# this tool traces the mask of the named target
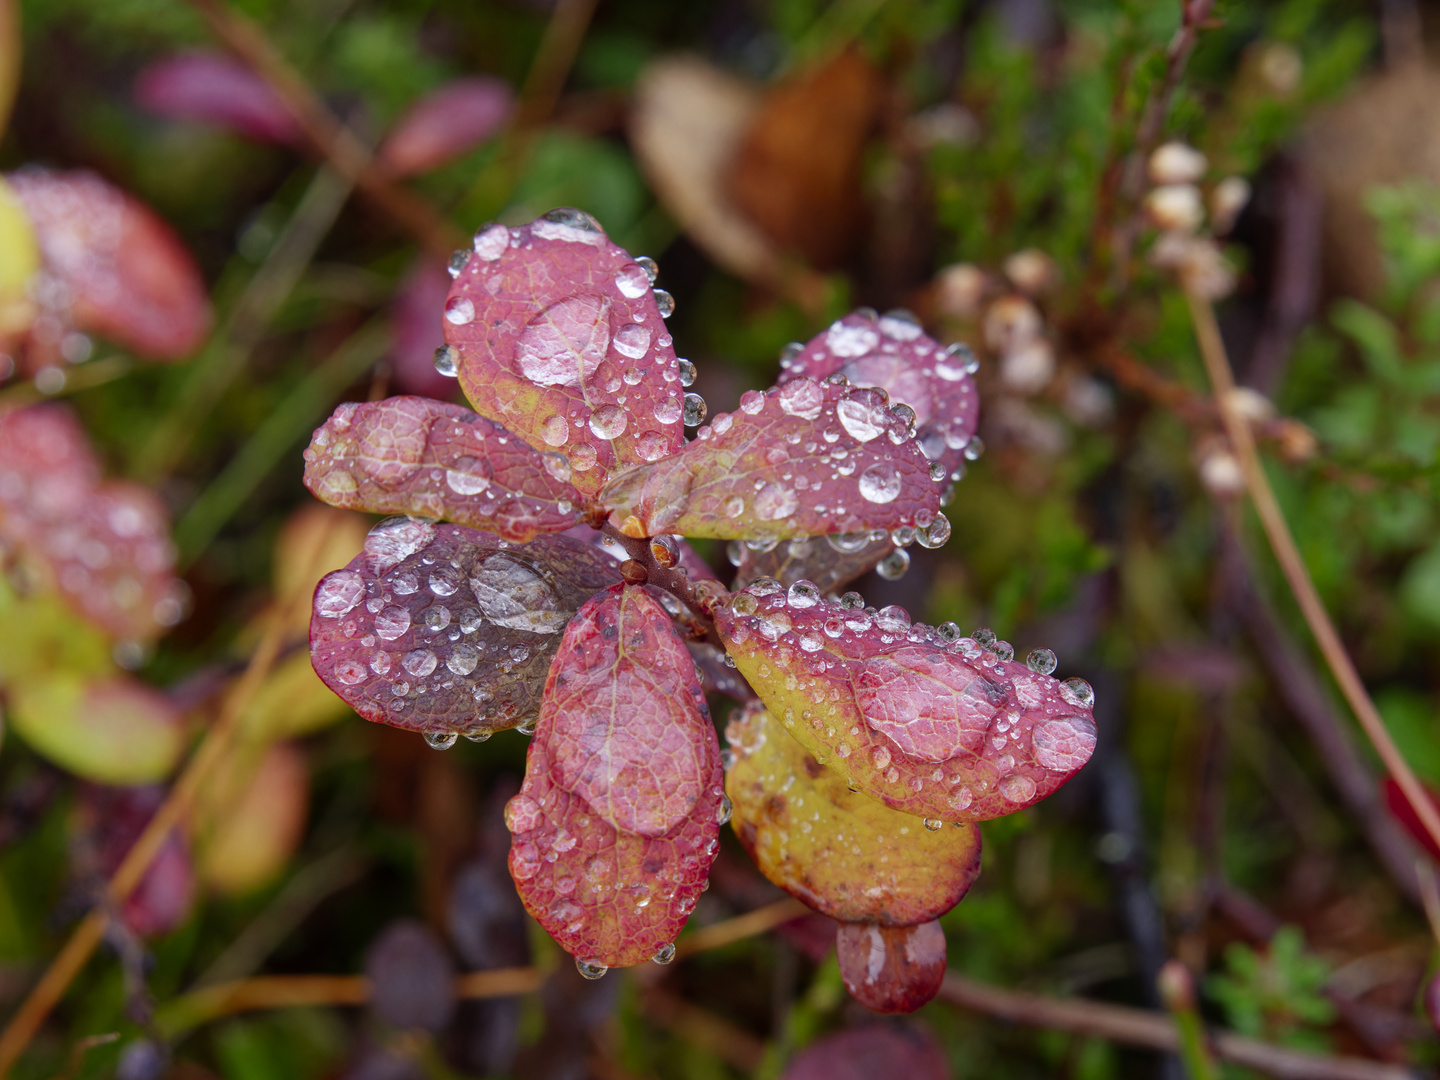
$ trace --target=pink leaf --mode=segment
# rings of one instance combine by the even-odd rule
[[[199,52],[166,58],[143,68],[133,88],[134,99],[141,108],[168,119],[196,121],[242,134],[256,140],[284,145],[297,145],[303,142],[303,132],[290,110],[271,86],[244,64],[221,54]]]
[[[195,877],[188,846],[179,829],[171,831],[138,886],[123,905],[122,916],[129,930],[141,937],[155,937],[177,928],[188,918],[195,896]],[[155,786],[113,787],[86,785],[81,789],[81,817],[92,831],[97,865],[86,873],[112,876],[165,798],[165,789]]]
[[[928,459],[941,462],[948,474],[964,467],[964,450],[976,431],[979,401],[973,378],[973,355],[962,346],[947,349],[925,334],[908,313],[898,312],[877,317],[873,311],[864,308],[835,322],[826,332],[813,338],[792,360],[780,377],[781,386],[802,376],[817,380],[838,372],[858,386],[883,388],[895,402],[902,402],[914,410],[919,444]]]
[[[466,153],[500,131],[508,120],[514,105],[514,95],[507,83],[487,76],[455,79],[418,100],[396,121],[377,152],[377,163],[399,177],[428,172]]]
[[[446,400],[458,391],[458,381],[452,376],[442,375],[435,366],[435,352],[444,345],[443,312],[451,281],[443,267],[423,258],[413,266],[402,283],[391,306],[391,321],[394,343],[391,355],[394,385],[401,393]]]
[[[837,534],[862,534],[869,530],[932,524],[937,519],[942,475],[935,477],[914,439],[907,418],[890,411],[884,391],[850,388],[842,381],[820,383],[799,378],[763,394],[752,391],[742,397],[740,412],[716,416],[680,454],[615,475],[600,495],[616,523],[632,536],[671,532],[700,537],[731,538]]]
[[[527,544],[514,544],[481,530],[396,518],[379,523],[367,538],[365,550],[347,566],[323,577],[315,590],[310,636],[312,662],[320,679],[365,719],[425,733],[446,744],[458,733],[477,738],[533,720],[539,711],[543,676],[560,643],[560,632],[588,596],[620,579],[612,561],[590,546],[559,536],[542,536]]]
[[[943,981],[946,964],[946,940],[938,920],[914,926],[889,927],[870,922],[842,923],[837,933],[837,959],[847,989],[857,1001],[874,1011],[884,1013],[910,1013],[923,1006],[937,994]]]
[[[516,230],[493,224],[477,232],[472,253],[453,285],[445,311],[447,340],[459,353],[459,378],[464,392],[479,412],[502,422],[533,445],[567,454],[574,471],[573,483],[586,495],[593,495],[614,468],[654,460],[676,452],[683,443],[683,395],[678,364],[645,269],[607,238],[593,218],[577,210],[558,210]]]
[[[907,1080],[949,1080],[950,1069],[943,1050],[928,1034],[914,1027],[876,1023],[827,1035],[813,1043],[793,1059],[782,1075],[782,1080],[872,1080],[879,1077],[903,1078]]]
[[[186,358],[200,345],[209,329],[211,314],[205,286],[195,262],[171,228],[144,205],[87,170],[61,173],[28,167],[7,177],[32,220],[42,255],[41,281],[35,290],[43,308],[32,329],[36,345],[54,351],[68,326],[104,336],[150,360],[171,361]]]
[[[343,403],[315,434],[306,453],[305,485],[319,498],[339,508],[426,516],[490,530],[510,540],[525,541],[539,533],[564,531],[579,522],[581,495],[566,479],[570,464],[561,454],[539,452],[506,429],[464,407],[418,397],[393,397],[375,403]]]
[[[824,601],[810,583],[798,583],[787,590],[767,579],[752,584],[717,614],[716,628],[737,666],[784,728],[818,759],[891,808],[930,819],[957,822],[986,820],[1019,811],[1056,791],[1088,761],[1097,739],[1089,687],[1078,679],[1066,684],[1041,671],[1053,668],[1054,654],[1036,652],[1037,669],[999,657],[948,624],[940,629],[912,623],[902,608],[890,607],[879,611]]]
[[[0,539],[25,548],[73,608],[116,638],[151,641],[184,615],[188,593],[173,573],[174,553],[165,508],[153,491],[122,481],[99,482],[99,467],[82,430],[68,411],[57,406],[36,406],[0,415]]]
[[[668,614],[641,588],[616,586],[596,596],[577,613],[552,664],[522,791],[507,806],[506,819],[513,836],[509,867],[526,908],[565,949],[580,960],[602,967],[634,965],[658,955],[674,940],[693,909],[717,850],[723,776],[714,731],[692,661],[671,627]]]

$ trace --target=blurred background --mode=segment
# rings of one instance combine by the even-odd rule
[[[692,0],[27,0],[0,4],[0,166],[9,184],[0,200],[0,689],[0,1012],[15,1010],[154,813],[192,745],[240,699],[239,735],[12,1075],[145,1078],[689,1077],[911,1074],[986,1078],[1184,1076],[1179,1060],[1084,1032],[1010,1025],[942,999],[908,1020],[879,1023],[842,990],[828,921],[814,915],[658,970],[586,983],[522,912],[505,868],[504,801],[518,789],[527,740],[515,731],[436,754],[417,736],[362,722],[313,678],[304,644],[313,581],[357,553],[370,519],[320,507],[301,487],[301,449],[336,403],[390,393],[456,395],[434,368],[450,253],[484,222],[523,223],[558,205],[587,210],[632,254],[653,256],[678,307],[669,325],[713,413],[774,382],[782,349],[857,306],[911,309],[941,341],[968,341],[980,356],[982,454],[955,488],[951,541],[859,583],[868,601],[1059,653],[1061,671],[1095,685],[1102,743],[1089,767],[1046,803],[985,825],[981,881],[945,920],[951,971],[1009,989],[1159,1009],[1154,977],[1167,957],[1185,963],[1205,1021],[1275,1044],[1419,1067],[1440,1065],[1424,887],[1437,851],[1388,783],[1328,676],[1245,502],[1241,471],[1210,398],[1178,272],[1215,297],[1246,415],[1312,575],[1396,742],[1424,781],[1440,787],[1440,78],[1431,63],[1440,6],[1395,0]],[[356,1006],[351,983],[321,984],[312,1004],[226,1014],[195,989],[261,975],[363,974],[385,991]],[[709,925],[780,899],[728,833],[692,926]],[[532,966],[555,971],[539,993],[455,1001],[453,972]],[[234,697],[236,679],[261,642],[280,647],[256,693]],[[724,577],[728,551],[699,542]]]

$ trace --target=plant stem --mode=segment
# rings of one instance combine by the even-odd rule
[[[676,943],[676,958],[682,958],[714,949],[767,932],[785,923],[812,913],[811,909],[796,899],[788,897],[742,915],[700,929],[679,938]]]
[[[1224,425],[1240,462],[1246,486],[1273,551],[1309,627],[1339,687],[1389,773],[1393,776],[1428,834],[1440,847],[1440,815],[1391,737],[1362,682],[1316,590],[1260,462],[1247,421],[1235,410],[1233,377],[1211,302],[1189,282],[1183,283],[1200,347]]]

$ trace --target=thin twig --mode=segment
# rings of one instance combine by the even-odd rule
[[[1367,736],[1429,835],[1440,847],[1440,815],[1393,741],[1341,641],[1316,590],[1260,462],[1248,424],[1235,408],[1233,377],[1211,302],[1187,281],[1185,290],[1201,351],[1227,433],[1239,459],[1250,496],[1272,548],[1307,623],[1331,671]]]
[[[0,1077],[6,1076],[42,1024],[103,939],[108,920],[106,909],[119,910],[138,886],[173,829],[184,822],[201,787],[226,754],[249,705],[279,655],[294,606],[304,597],[279,597],[267,615],[265,629],[247,667],[223,703],[218,717],[165,799],[112,877],[106,893],[108,903],[96,906],[83,920],[0,1034]]]
[[[314,150],[363,194],[410,233],[435,256],[443,259],[464,242],[464,236],[427,202],[408,189],[398,185],[372,167],[371,153],[359,138],[331,112],[296,69],[274,47],[257,24],[219,0],[187,0],[206,20],[215,36],[271,86],[294,117]]]
[[[811,913],[811,909],[796,899],[788,897],[745,914],[713,924],[679,938],[676,943],[676,957],[685,957],[714,949],[767,932],[783,924]]]
[[[1153,1011],[1086,1000],[1067,1000],[1005,989],[966,978],[953,972],[946,974],[939,997],[965,1009],[1020,1024],[1075,1033],[1155,1050],[1174,1052],[1181,1046],[1181,1036],[1172,1018]],[[1356,1058],[1324,1056],[1288,1049],[1228,1032],[1213,1032],[1212,1048],[1219,1059],[1284,1080],[1414,1080],[1408,1068]]]

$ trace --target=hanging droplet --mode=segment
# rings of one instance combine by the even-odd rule
[[[945,822],[939,819],[925,818],[923,822],[926,829],[932,832],[937,832],[943,830]]]
[[[697,370],[694,364],[687,359],[681,358],[677,360],[680,385],[684,387],[689,387],[694,383],[697,376]]]
[[[998,641],[991,647],[990,651],[999,659],[1006,662],[1013,660],[1014,654],[1014,649],[1012,644],[1006,641]]]
[[[673,942],[663,945],[652,958],[653,962],[660,965],[668,965],[673,961],[676,955],[676,946]]]
[[[717,810],[716,817],[717,824],[722,826],[728,823],[732,817],[733,807],[731,800],[727,795],[722,795],[720,804]]]
[[[447,267],[450,276],[455,279],[464,270],[470,259],[472,251],[465,249],[456,249],[450,258]]]
[[[896,548],[876,565],[876,573],[881,577],[887,580],[898,580],[906,573],[910,564],[910,555],[904,548]]]
[[[707,414],[707,407],[705,401],[700,395],[693,393],[688,393],[684,396],[682,413],[684,425],[688,427],[698,426],[704,419]]]
[[[645,272],[651,284],[658,280],[658,265],[654,259],[648,256],[638,256],[635,260],[638,265],[640,265]]]
[[[594,960],[583,960],[577,957],[575,961],[577,970],[587,980],[597,980],[603,977],[608,971],[607,965]]]
[[[1079,678],[1064,679],[1063,687],[1070,692],[1080,705],[1087,708],[1093,706],[1095,698],[1093,689],[1087,681]]]
[[[974,436],[967,443],[963,452],[964,456],[967,461],[973,462],[979,459],[984,452],[985,448],[983,440],[978,436]]]
[[[493,733],[489,731],[481,731],[467,732],[464,736],[468,741],[482,743],[489,740]]]
[[[947,471],[942,463],[938,461],[933,461],[929,467],[929,474],[932,480],[936,482],[944,482],[947,478]]]
[[[654,289],[653,294],[661,319],[667,319],[674,313],[676,305],[673,297],[668,291],[661,289]]]
[[[1026,663],[1031,670],[1042,675],[1051,675],[1057,666],[1057,658],[1054,652],[1048,649],[1036,649],[1027,654]]]
[[[434,355],[434,365],[437,372],[443,376],[454,378],[458,376],[458,351],[451,346],[445,345],[436,349]]]
[[[527,736],[533,736],[538,717],[532,717],[516,726],[515,730],[520,734]]]
[[[453,731],[436,732],[431,730],[424,733],[424,738],[429,747],[435,750],[447,750],[454,746],[458,738],[458,733]]]
[[[917,538],[922,547],[933,549],[943,546],[951,536],[951,526],[944,514],[936,514],[934,520],[927,526],[917,530]]]
[[[738,568],[744,562],[745,556],[745,548],[741,540],[737,539],[733,539],[728,542],[726,549],[727,558],[731,565]]]

